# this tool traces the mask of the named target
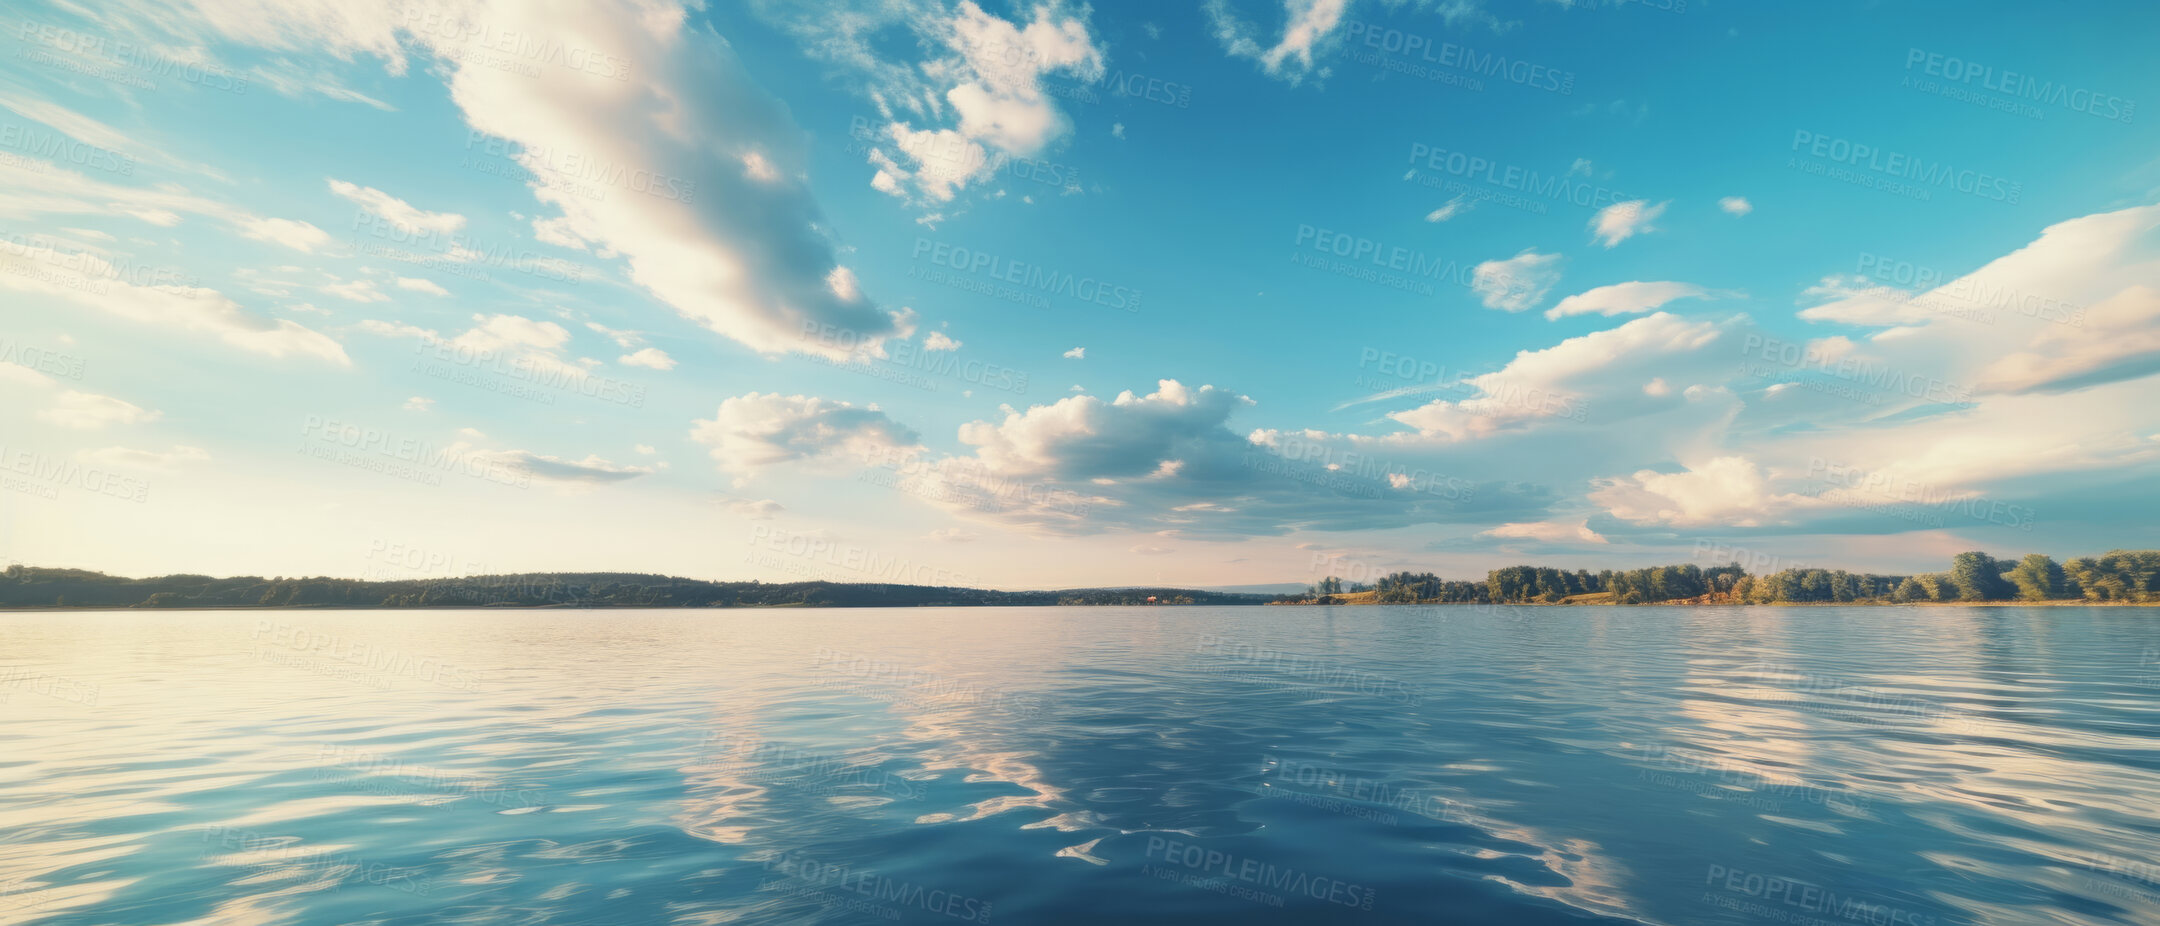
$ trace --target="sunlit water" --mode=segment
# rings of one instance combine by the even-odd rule
[[[1434,922],[1451,923],[2160,923],[2160,612],[2152,609],[1646,608],[1157,608],[517,612],[215,612],[0,614],[0,923],[48,923]]]

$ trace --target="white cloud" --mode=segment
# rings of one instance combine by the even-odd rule
[[[1463,195],[1459,195],[1445,204],[1424,216],[1427,223],[1437,223],[1444,222],[1465,212],[1469,211],[1472,206]]]
[[[365,319],[356,324],[355,328],[366,333],[386,337],[414,337],[426,339],[435,339],[439,337],[435,331],[404,323],[391,322],[375,319]]]
[[[2160,276],[2160,205],[2148,205],[2070,219],[2045,228],[2038,239],[1973,271],[1916,293],[1888,285],[1885,280],[1945,277],[1937,270],[1881,265],[1879,276],[1830,276],[1804,294],[1826,301],[1798,312],[1800,319],[1884,328],[1868,339],[1890,370],[1964,385],[1978,394],[2064,391],[2119,380],[2142,378],[2160,370],[2160,299],[2154,287]]]
[[[1702,526],[1758,527],[1786,512],[1821,504],[1820,500],[1805,495],[1773,493],[1761,468],[1747,457],[1735,455],[1711,458],[1672,474],[1646,469],[1625,477],[1602,481],[1589,494],[1590,500],[1605,507],[1613,516],[1633,522],[1681,527]]]
[[[1522,351],[1503,369],[1465,379],[1461,385],[1477,394],[1462,400],[1437,400],[1413,409],[1391,413],[1386,417],[1414,428],[1423,439],[1452,443],[1491,436],[1498,432],[1542,421],[1587,421],[1594,405],[1598,419],[1610,421],[1670,405],[1668,398],[1639,388],[1655,372],[1670,373],[1693,365],[1711,368],[1717,364],[1695,357],[1721,336],[1717,323],[1690,320],[1659,312],[1614,328],[1568,339],[1545,349]],[[1729,376],[1730,361],[1722,373]]]
[[[1599,287],[1565,298],[1544,313],[1547,319],[1556,319],[1570,315],[1595,314],[1609,316],[1641,313],[1657,309],[1675,300],[1686,298],[1708,298],[1711,294],[1703,288],[1692,284],[1665,281],[1657,282],[1634,281]]]
[[[720,470],[735,476],[739,486],[767,467],[786,462],[846,458],[864,462],[892,458],[919,448],[917,434],[889,418],[875,406],[863,407],[813,396],[752,393],[723,400],[713,418],[695,420],[689,436],[706,447]]]
[[[374,280],[358,279],[327,284],[318,287],[321,292],[351,301],[363,303],[388,302],[391,297],[381,292]]]
[[[1283,0],[1285,23],[1282,36],[1271,45],[1264,45],[1256,28],[1238,17],[1227,0],[1207,0],[1203,7],[1216,38],[1231,56],[1253,59],[1271,76],[1296,84],[1313,71],[1315,49],[1329,40],[1341,23],[1349,0]]]
[[[591,375],[588,366],[599,361],[574,361],[563,351],[570,339],[570,332],[557,323],[507,314],[489,315],[473,314],[474,327],[447,339],[436,331],[404,323],[370,319],[359,322],[353,328],[367,334],[395,338],[413,338],[469,356],[477,355],[494,358],[495,362],[542,380],[582,383]]]
[[[537,218],[531,221],[535,240],[541,243],[581,251],[590,251],[585,241],[578,236],[570,220],[562,215],[548,218]]]
[[[406,400],[402,407],[405,411],[422,412],[432,411],[436,403],[434,399],[420,396],[412,396]]]
[[[80,430],[97,430],[109,425],[142,423],[157,420],[163,413],[144,409],[115,397],[64,389],[55,399],[55,405],[36,412],[36,417],[57,426]],[[43,372],[16,363],[0,362],[0,384],[10,384],[37,390],[60,389],[60,382]]]
[[[117,161],[125,173],[133,174],[136,161],[149,161],[220,180],[228,180],[222,171],[208,165],[185,161],[143,141],[139,133],[125,132],[51,101],[27,96],[0,96],[0,106],[91,145],[106,149],[117,157],[98,155],[99,162]],[[18,125],[19,149],[25,151],[49,150],[44,142]]]
[[[1084,359],[1086,355],[1086,349],[1084,346],[1076,347],[1064,352],[1062,356],[1067,359]]]
[[[241,233],[247,238],[281,245],[305,253],[312,253],[330,242],[330,235],[309,222],[276,218],[245,218],[240,220]]]
[[[727,495],[721,495],[715,500],[721,507],[746,520],[770,520],[787,509],[774,499],[753,499]]]
[[[596,455],[590,455],[580,460],[568,460],[524,450],[512,450],[487,455],[512,468],[529,472],[534,479],[560,488],[577,489],[620,483],[653,473],[655,468],[615,464]]]
[[[328,179],[329,189],[336,195],[354,203],[367,212],[391,223],[403,232],[446,236],[461,230],[466,224],[466,217],[453,213],[439,213],[422,210],[399,198],[374,188],[361,186],[342,180]]]
[[[844,296],[829,281],[837,264],[827,225],[805,181],[807,139],[784,107],[752,81],[732,48],[678,5],[656,0],[628,16],[615,9],[504,2],[485,8],[448,8],[428,28],[413,30],[401,7],[299,1],[279,4],[209,3],[198,11],[229,38],[274,50],[379,57],[394,76],[406,69],[405,40],[427,50],[471,130],[505,140],[540,203],[559,209],[563,235],[624,261],[629,279],[698,324],[767,354],[795,350],[841,359],[848,353],[804,332],[843,329],[872,346],[895,334],[895,320],[864,295]],[[583,60],[624,63],[601,74],[549,62],[535,68],[495,69],[467,43],[480,33],[518,36],[522,47],[579,49]],[[449,214],[426,212],[352,184],[351,196],[391,220],[446,227],[459,221]],[[617,165],[640,186],[586,196],[593,165]],[[753,172],[751,155],[770,169]]]
[[[334,76],[320,68],[310,73],[300,73],[300,69],[289,60],[280,58],[274,63],[276,67],[257,66],[249,70],[251,81],[268,87],[280,95],[295,99],[303,99],[312,94],[343,102],[359,103],[386,112],[396,112],[395,106],[345,86]]]
[[[941,331],[933,331],[926,336],[923,343],[924,351],[949,351],[956,350],[963,346],[963,342],[953,339]]]
[[[211,458],[208,452],[201,448],[176,444],[170,451],[159,452],[115,446],[84,452],[80,455],[84,461],[101,466],[143,469],[164,469],[184,463],[205,461]]]
[[[1071,129],[1043,82],[1058,76],[1093,82],[1103,74],[1104,55],[1089,32],[1084,5],[1072,14],[1060,3],[1036,3],[1024,24],[989,14],[971,0],[948,7],[938,0],[884,0],[811,6],[785,2],[759,2],[759,14],[799,37],[807,51],[864,79],[862,90],[877,108],[881,124],[860,128],[857,139],[871,144],[865,158],[874,169],[871,187],[929,209],[948,202],[970,185],[987,180],[1009,156],[1032,157]],[[903,41],[932,51],[928,61],[892,61],[891,48]]]
[[[399,277],[395,280],[397,287],[404,290],[419,292],[439,296],[450,296],[449,292],[438,284],[428,279]]]
[[[2149,375],[2160,370],[2160,291],[2146,285],[2132,285],[2082,310],[2083,326],[2060,325],[2043,331],[2020,349],[2004,355],[1981,371],[1979,389],[1992,392],[2065,391],[2112,379]]]
[[[983,140],[1003,151],[1021,155],[1032,154],[1065,129],[1062,116],[1042,91],[1041,78],[1048,73],[1068,72],[1089,80],[1102,74],[1105,56],[1094,44],[1083,20],[1059,17],[1049,3],[1035,7],[1035,18],[1023,28],[985,12],[970,0],[963,0],[951,21],[950,47],[964,57],[975,79],[959,83],[946,92],[946,98],[960,118],[960,131],[970,138]]]
[[[293,355],[318,358],[342,367],[352,363],[337,341],[288,319],[267,319],[243,311],[237,303],[212,289],[188,285],[144,285],[131,282],[110,262],[90,252],[71,253],[0,247],[0,287],[56,297],[149,326],[165,326],[211,333],[236,348],[277,358]],[[96,286],[84,286],[70,281],[95,280]],[[66,273],[55,274],[55,266],[65,268]]]
[[[1500,485],[1462,494],[1436,491],[1429,474],[1393,480],[1382,462],[1358,452],[1318,462],[1303,455],[1305,436],[1265,430],[1242,434],[1228,428],[1229,418],[1252,400],[1214,386],[1191,387],[1167,378],[1148,396],[1124,390],[1111,400],[1081,394],[1021,410],[1005,407],[1002,421],[976,421],[960,427],[959,439],[974,448],[972,455],[900,461],[894,476],[915,495],[963,519],[994,521],[1035,531],[1068,534],[1139,530],[1234,537],[1304,528],[1331,530],[1375,528],[1472,517],[1471,509],[1528,513],[1518,493]]]
[[[1526,249],[1510,259],[1482,261],[1473,270],[1472,289],[1480,295],[1485,306],[1510,312],[1520,312],[1534,307],[1541,302],[1560,278],[1559,254],[1537,254],[1534,249]]]
[[[462,353],[481,354],[497,357],[514,367],[523,367],[575,381],[583,381],[588,375],[586,368],[570,361],[562,351],[570,339],[570,333],[557,323],[507,314],[488,315],[474,314],[476,326],[446,341],[448,346]],[[432,331],[422,335],[433,339]]]
[[[1578,543],[1595,544],[1609,544],[1608,540],[1588,527],[1586,519],[1577,522],[1547,521],[1508,523],[1479,533],[1478,536],[1506,539],[1526,539],[1556,544]]]
[[[614,329],[600,323],[587,321],[587,328],[610,339],[619,347],[625,350],[631,350],[646,344],[645,339],[641,332],[632,330]]]
[[[1614,203],[1599,211],[1590,221],[1589,226],[1593,231],[1593,239],[1600,241],[1608,249],[1631,237],[1657,230],[1651,223],[1661,216],[1669,204],[1665,201],[1651,206],[1646,199]]]
[[[663,371],[672,370],[676,365],[676,361],[663,351],[657,348],[648,347],[620,357],[619,362],[625,365],[643,367]]]
[[[0,362],[0,383],[9,383],[20,386],[42,389],[55,388],[59,382],[43,372],[15,363]]]
[[[1754,208],[1749,200],[1744,197],[1734,196],[1729,196],[1719,199],[1719,205],[1722,210],[1734,216],[1744,216],[1750,214]]]
[[[308,253],[329,242],[328,234],[304,221],[265,218],[223,202],[194,194],[184,185],[172,181],[142,188],[101,180],[69,168],[69,164],[25,156],[0,159],[0,214],[19,221],[45,216],[127,216],[163,228],[178,226],[189,215],[206,216],[220,221],[244,236]]]
[[[58,396],[53,407],[36,412],[37,418],[60,427],[82,430],[96,430],[113,425],[126,425],[150,422],[162,416],[161,412],[147,410],[128,402],[113,397],[72,390],[68,390]]]

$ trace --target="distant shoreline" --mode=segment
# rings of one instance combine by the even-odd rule
[[[0,611],[201,610],[276,611],[718,609],[971,607],[1228,606],[1282,605],[1347,606],[1800,606],[2096,607],[2160,603],[2160,551],[2115,551],[2060,563],[2041,553],[2013,560],[1975,551],[1956,554],[1948,571],[1900,576],[1798,567],[1756,576],[1738,562],[1704,568],[1694,563],[1596,572],[1523,565],[1491,569],[1483,581],[1401,571],[1353,583],[1332,575],[1288,593],[1131,586],[1012,591],[896,582],[720,581],[626,572],[550,572],[398,578],[212,576],[192,574],[131,578],[88,570],[10,565],[0,573]],[[912,574],[890,562],[880,562],[870,573]]]
[[[2100,601],[2080,599],[2056,599],[2029,601],[2005,600],[1895,602],[1891,601],[1806,602],[1666,601],[1637,604],[1618,604],[1608,601],[1514,602],[1503,603],[1471,602],[1388,602],[1365,600],[1322,603],[1311,601],[1269,601],[1270,606],[1339,607],[1458,607],[1481,608],[1520,607],[1624,607],[1786,607],[1797,608],[1820,607],[2160,607],[2160,604],[2125,601]]]
[[[1162,587],[1073,588],[1014,591],[897,583],[810,581],[771,583],[760,581],[724,582],[635,573],[529,573],[398,579],[177,575],[131,578],[84,570],[12,565],[0,573],[0,611],[405,610],[540,610],[944,607],[1178,605],[1255,606],[1267,603],[1271,595]]]
[[[1469,608],[1473,609],[1614,607],[1619,608],[1759,607],[1790,608],[1843,607],[1936,608],[2066,607],[2073,608],[2160,607],[2153,603],[2061,599],[2034,601],[1970,601],[1732,602],[1670,601],[1640,604],[1615,604],[1609,601],[1581,602],[1381,602],[1368,600],[1321,603],[1308,601],[1177,603],[1012,604],[1008,603],[857,604],[792,603],[719,605],[590,604],[562,603],[558,604],[292,605],[212,605],[192,606],[90,605],[0,605],[0,613],[135,611],[147,613],[221,611],[304,612],[343,611],[493,611],[732,610],[981,608],[1016,607],[1071,608],[1116,607],[1284,607]]]

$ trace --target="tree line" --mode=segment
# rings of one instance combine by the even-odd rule
[[[77,607],[102,608],[344,608],[613,607],[670,608],[745,607],[873,607],[1031,605],[1127,605],[1162,604],[1255,605],[1267,603],[1268,596],[1167,588],[1134,588],[1015,591],[873,583],[795,582],[721,582],[631,573],[538,573],[381,581],[328,577],[213,577],[193,574],[131,579],[92,571],[13,565],[0,574],[0,608]]]
[[[1395,572],[1370,583],[1347,583],[1332,575],[1309,587],[1303,595],[1284,596],[1280,601],[1328,601],[1369,592],[1380,603],[1555,603],[1584,598],[1621,604],[1672,602],[1739,604],[1813,603],[1889,603],[2082,600],[2098,602],[2160,602],[2160,551],[2116,551],[2061,563],[2046,554],[2031,553],[2017,560],[1976,551],[1957,554],[1947,571],[1914,575],[1889,575],[1798,567],[1758,576],[1736,563],[1706,568],[1690,563],[1626,570],[1572,571],[1525,564],[1490,570],[1484,580],[1448,580],[1430,572]]]

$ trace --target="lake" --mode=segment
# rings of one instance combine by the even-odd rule
[[[2160,608],[1491,608],[997,608],[880,610],[0,613],[0,923],[1305,923],[2160,923]]]

